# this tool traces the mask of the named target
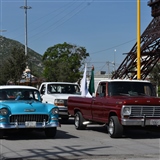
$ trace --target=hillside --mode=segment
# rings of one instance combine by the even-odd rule
[[[1,60],[7,59],[10,55],[13,48],[23,48],[24,50],[25,46],[24,45],[17,41],[1,36],[0,37],[0,56],[2,57]],[[42,74],[43,68],[42,59],[42,55],[41,55],[33,50],[29,48],[28,48],[27,52],[28,54],[29,60],[28,64],[30,69],[33,74]]]

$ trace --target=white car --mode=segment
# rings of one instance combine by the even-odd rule
[[[68,98],[69,96],[73,96],[80,95],[80,90],[79,85],[75,83],[63,82],[44,82],[40,85],[39,90],[41,94],[42,102],[47,103],[48,103],[56,105],[59,109],[59,116],[63,121],[67,121],[69,119],[69,115],[67,105]]]

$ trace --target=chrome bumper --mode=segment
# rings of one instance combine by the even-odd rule
[[[147,119],[145,116],[144,118],[138,119],[121,119],[121,124],[125,126],[143,126],[141,127],[148,126],[160,126],[160,119]]]
[[[59,107],[58,105],[59,111],[59,116],[63,115],[64,116],[68,116],[69,115],[68,112],[68,108],[64,106],[65,107]]]
[[[58,122],[46,123],[42,122],[44,123],[36,123],[36,125],[34,126],[25,125],[25,123],[23,124],[18,124],[16,121],[15,124],[7,124],[1,123],[0,125],[0,129],[15,129],[26,128],[30,129],[29,128],[37,129],[36,128],[38,129],[43,128],[47,128],[60,127],[60,123],[57,121]]]

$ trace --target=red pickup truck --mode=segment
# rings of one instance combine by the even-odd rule
[[[147,128],[150,127],[156,127],[160,126],[160,98],[156,97],[155,89],[153,85],[149,81],[139,80],[122,80],[108,80],[100,81],[98,85],[95,97],[68,97],[68,111],[70,115],[75,117],[75,128],[78,130],[85,129],[89,123],[95,122],[99,124],[107,124],[108,132],[111,138],[122,137],[125,128],[134,127],[136,128],[141,127]]]

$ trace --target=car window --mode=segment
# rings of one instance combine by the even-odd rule
[[[136,96],[140,95],[149,96],[154,96],[153,88],[151,84],[152,83],[140,82],[142,83],[134,82],[110,82],[109,85],[109,91],[110,95],[123,95]]]
[[[12,89],[1,89],[0,92],[0,100],[34,100],[41,101],[40,94],[38,90],[30,89],[19,89],[16,88]]]
[[[65,94],[80,94],[80,90],[78,85],[74,84],[49,84],[47,88],[47,93],[50,94],[54,94],[58,93]]]

